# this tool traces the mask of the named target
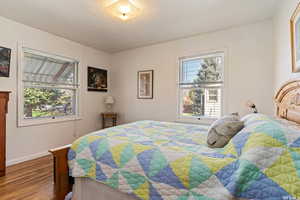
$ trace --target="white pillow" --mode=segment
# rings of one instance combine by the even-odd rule
[[[222,117],[214,122],[208,130],[207,141],[208,146],[214,148],[222,148],[229,142],[231,138],[237,134],[244,126],[244,122],[240,121],[238,115],[234,114],[233,114]]]

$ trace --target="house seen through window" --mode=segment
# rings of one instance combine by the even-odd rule
[[[51,119],[60,118],[68,116],[73,116],[77,114],[78,79],[77,74],[78,62],[74,60],[68,59],[62,57],[45,54],[40,52],[27,49],[23,49],[22,65],[22,89],[23,119]]]
[[[208,101],[211,102],[218,102],[218,90],[213,89],[209,89],[208,92]]]
[[[179,85],[180,95],[179,114],[181,118],[199,118],[203,117],[214,118],[220,117],[222,112],[222,93],[224,72],[224,53],[214,53],[197,57],[181,59],[180,62],[180,80]]]

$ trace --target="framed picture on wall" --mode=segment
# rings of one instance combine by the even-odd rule
[[[0,77],[9,77],[10,69],[11,52],[11,49],[3,47],[0,47]]]
[[[107,70],[98,68],[90,67],[88,67],[88,75],[87,73],[88,79],[88,91],[95,91],[102,92],[106,92],[108,91],[107,76]]]
[[[138,81],[137,94],[137,98],[140,99],[153,99],[153,77],[154,71],[152,70],[147,70],[143,71],[138,71]]]
[[[299,3],[293,14],[290,21],[291,37],[292,59],[292,72],[297,73],[299,73],[300,71],[300,5]]]

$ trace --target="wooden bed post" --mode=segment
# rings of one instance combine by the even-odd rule
[[[64,200],[66,195],[72,190],[72,187],[74,180],[73,178],[69,176],[68,157],[67,159],[69,148],[70,150],[71,145],[67,145],[67,146],[49,150],[49,152],[53,155],[54,167],[54,188],[56,200]]]

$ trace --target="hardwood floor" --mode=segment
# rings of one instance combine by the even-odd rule
[[[0,200],[55,200],[53,189],[53,163],[52,156],[47,156],[38,159],[11,166],[7,168],[7,172],[5,177],[0,177]]]

